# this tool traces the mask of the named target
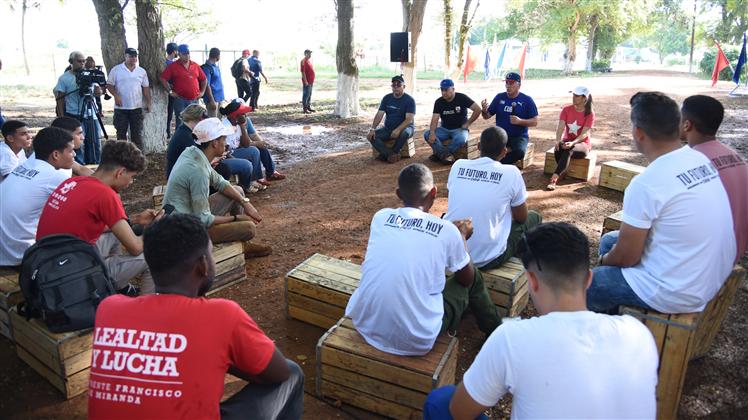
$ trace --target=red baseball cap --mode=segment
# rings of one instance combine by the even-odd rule
[[[242,51],[242,55],[250,55],[250,51],[249,49],[245,49]]]
[[[250,112],[253,112],[253,108],[251,106],[247,106],[241,98],[236,98],[224,107],[219,110],[222,115],[225,115],[230,118],[236,118],[237,116],[246,114]]]

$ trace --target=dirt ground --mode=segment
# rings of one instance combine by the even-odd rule
[[[269,105],[253,115],[254,124],[269,143],[288,180],[273,183],[269,189],[251,197],[254,204],[265,217],[258,229],[258,239],[273,246],[272,256],[247,261],[248,281],[220,291],[217,296],[236,300],[278,344],[286,356],[301,364],[306,374],[305,418],[368,418],[365,413],[338,408],[314,397],[315,345],[324,330],[285,318],[284,274],[315,252],[360,263],[364,258],[371,216],[381,208],[399,206],[394,191],[398,170],[412,162],[422,162],[432,168],[440,191],[432,213],[439,214],[447,208],[445,184],[450,167],[428,162],[429,149],[421,136],[431,116],[429,111],[438,94],[437,81],[421,81],[416,94],[419,112],[417,116],[416,156],[391,165],[374,161],[364,136],[379,99],[387,91],[388,81],[380,79],[381,88],[372,89],[364,101],[363,116],[343,121],[329,117],[334,105],[329,91],[318,95],[325,100],[312,102],[318,113],[311,116],[301,115],[295,94],[263,94]],[[723,93],[708,89],[709,82],[684,75],[659,72],[636,72],[581,79],[525,81],[522,90],[536,100],[540,113],[540,124],[529,131],[536,150],[533,166],[523,172],[530,196],[528,206],[542,213],[546,221],[567,221],[575,224],[592,239],[595,256],[604,217],[621,209],[623,193],[597,187],[599,163],[615,159],[646,165],[645,159],[631,147],[628,99],[638,90],[662,90],[680,101],[693,93],[715,94],[728,109],[719,138],[748,157],[747,133],[748,98],[728,98]],[[708,356],[690,364],[679,411],[680,418],[745,418],[748,407],[748,287],[742,287]],[[543,190],[549,179],[542,171],[544,151],[552,146],[560,107],[570,102],[569,90],[580,83],[591,88],[597,118],[592,138],[598,164],[595,177],[589,182],[566,180],[554,193]],[[65,402],[55,389],[17,358],[13,345],[0,338],[0,418],[84,418],[87,404],[84,395]],[[149,168],[123,196],[130,213],[149,206],[152,186],[163,183],[163,155],[150,155]],[[481,335],[470,316],[464,318],[459,334],[458,381],[480,348]],[[6,117],[27,119],[40,127],[51,120],[53,109],[48,106],[31,106],[25,97],[2,107]],[[496,82],[473,82],[457,87],[477,101],[493,97],[502,87]],[[508,397],[490,411],[494,418],[509,418],[511,402]],[[471,131],[477,132],[493,122],[480,120]],[[536,314],[531,303],[522,316]],[[231,391],[242,385],[236,382],[227,386]]]

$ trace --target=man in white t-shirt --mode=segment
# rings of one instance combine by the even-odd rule
[[[20,265],[23,255],[27,248],[34,244],[40,214],[51,193],[57,188],[60,183],[69,177],[62,169],[71,169],[75,154],[72,136],[60,128],[50,127],[41,130],[33,140],[35,155],[14,169],[4,182],[0,184],[0,230],[1,234],[0,247],[0,266],[15,266]]]
[[[0,183],[18,166],[26,161],[27,158],[24,150],[31,146],[32,138],[27,125],[25,122],[14,120],[9,120],[2,124],[1,130],[4,142],[0,143]]]
[[[468,250],[475,266],[484,269],[499,267],[514,255],[518,240],[525,231],[541,223],[542,219],[539,213],[527,209],[526,200],[528,196],[523,178],[516,166],[503,164],[499,161],[507,154],[506,144],[508,140],[506,132],[501,127],[490,127],[482,131],[479,146],[481,157],[475,160],[461,159],[454,164],[450,172],[447,185],[449,191],[448,210],[444,219],[451,220],[473,219],[474,234],[467,241]]]
[[[656,414],[656,395],[658,355],[653,336],[643,324],[631,316],[615,316],[593,313],[585,305],[585,292],[593,278],[589,266],[589,241],[579,229],[567,223],[546,223],[528,231],[519,247],[519,254],[527,271],[529,293],[540,316],[504,323],[490,336],[463,377],[463,382],[456,387],[450,385],[433,391],[424,405],[424,419],[474,419],[495,404],[508,392],[512,394],[512,418],[534,419],[549,418],[610,418],[653,419]]]
[[[464,239],[470,237],[473,224],[468,220],[449,222],[428,213],[435,199],[437,190],[430,170],[422,164],[410,164],[399,173],[397,195],[403,201],[404,207],[382,209],[374,215],[359,288],[353,293],[346,309],[346,315],[351,318],[358,331],[370,345],[384,352],[400,355],[424,355],[430,351],[439,333],[455,330],[464,311],[469,307],[476,318],[479,328],[486,334],[490,334],[501,322],[496,307],[491,301],[479,270],[475,269],[466,250]],[[445,269],[456,274],[446,279]]]
[[[639,92],[631,98],[632,133],[636,147],[650,162],[649,166],[631,181],[624,195],[621,231],[609,232],[600,239],[599,266],[593,270],[594,278],[586,298],[589,308],[597,312],[614,312],[619,305],[635,306],[667,313],[686,313],[702,311],[718,291],[731,271],[736,253],[736,244],[730,204],[716,168],[704,154],[680,144],[680,111],[675,101],[659,92]]]
[[[138,51],[134,48],[126,48],[124,62],[113,67],[110,71],[107,83],[107,88],[112,94],[115,100],[113,121],[117,134],[117,140],[127,140],[128,129],[130,134],[130,140],[143,151],[142,133],[143,129],[143,110],[150,113],[151,103],[151,97],[149,81],[146,71],[138,65]]]

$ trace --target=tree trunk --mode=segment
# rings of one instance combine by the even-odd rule
[[[123,15],[120,4],[118,0],[92,0],[97,14],[100,32],[102,57],[107,71],[111,70],[114,66],[124,61],[124,52],[127,47]]]
[[[471,28],[473,19],[474,18],[480,3],[480,1],[478,1],[471,17],[468,20],[469,10],[472,0],[466,0],[464,7],[458,34],[458,53],[457,74],[461,73],[465,61],[464,52],[464,46]]]
[[[335,111],[335,115],[343,118],[347,118],[358,115],[360,110],[358,99],[358,93],[359,73],[354,52],[354,43],[353,20],[354,11],[353,0],[336,1],[337,6],[338,36],[336,52],[337,84],[337,95]]]
[[[449,74],[451,69],[451,54],[452,38],[453,10],[451,0],[443,0],[444,10],[444,23],[445,27],[444,42],[444,52],[445,56],[444,67],[445,65],[444,72],[445,75]]]
[[[594,59],[594,54],[595,50],[594,43],[595,35],[598,27],[599,21],[598,15],[595,14],[590,17],[589,22],[589,27],[587,52],[586,63],[585,67],[587,71],[592,71],[592,63]]]
[[[146,69],[149,78],[152,101],[151,113],[145,113],[144,124],[144,147],[146,152],[154,152],[166,150],[166,134],[167,93],[160,84],[159,77],[164,68],[165,63],[163,50],[164,46],[164,38],[160,12],[158,10],[154,1],[150,0],[136,0],[136,6],[139,58],[140,66]]]
[[[567,59],[563,69],[563,74],[567,75],[571,74],[576,57],[577,31],[580,18],[580,13],[576,10],[574,20],[569,27],[567,47]]]
[[[25,39],[25,21],[26,13],[28,8],[27,4],[27,0],[22,0],[22,9],[21,30],[21,34],[22,52],[25,70],[27,76],[30,75],[30,70],[28,64],[26,52]]]
[[[405,90],[411,95],[415,92],[416,86],[417,43],[423,26],[424,13],[427,0],[402,0],[403,22],[403,32],[410,32],[411,44],[411,55],[409,63],[403,63],[403,72],[406,85]]]

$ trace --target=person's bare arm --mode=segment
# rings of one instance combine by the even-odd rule
[[[143,242],[141,237],[136,236],[126,219],[121,219],[111,227],[111,231],[131,256],[135,256],[140,255],[143,251]]]
[[[246,120],[244,120],[239,123],[240,135],[240,147],[245,147],[243,148],[250,147],[251,145],[251,138],[249,134],[248,133],[246,126]]]
[[[79,176],[91,176],[94,172],[93,170],[89,168],[84,165],[79,164],[78,162],[74,162],[72,167],[72,171],[74,175]]]
[[[56,103],[55,110],[56,116],[59,117],[64,116],[65,110],[65,92],[55,91],[54,91]]]
[[[106,90],[113,96],[115,105],[120,106],[122,106],[122,101],[121,97],[117,91],[116,86],[117,85],[112,84],[110,78],[110,84],[109,82],[106,86]]]
[[[143,91],[144,104],[144,108],[146,112],[150,112],[152,105],[152,100],[151,91],[149,86],[144,86],[146,87],[142,87]]]
[[[429,130],[429,137],[425,139],[429,144],[433,144],[436,140],[437,139],[436,135],[437,125],[440,118],[440,114],[436,113],[435,112],[432,116],[430,123]]]
[[[161,77],[159,77],[160,82],[165,91],[171,95],[169,96],[176,97],[176,95],[172,90],[172,89],[169,85],[168,81]]]
[[[207,79],[203,79],[202,81],[199,81],[199,89],[200,89],[199,93],[199,97],[202,97],[205,93],[207,86]]]
[[[557,126],[556,135],[556,142],[557,144],[561,142],[562,138],[565,128],[565,121],[561,120],[560,119]]]
[[[572,146],[576,144],[584,142],[584,139],[588,136],[590,131],[591,131],[591,127],[585,127],[587,126],[583,127],[581,132],[576,138],[573,142]]]
[[[258,223],[262,221],[262,217],[252,204],[244,201],[244,197],[232,186],[228,185],[220,192],[225,196],[242,205],[245,211],[246,215]],[[237,215],[237,219],[239,218]]]
[[[304,72],[305,63],[303,59],[301,63],[301,68],[302,80],[303,86],[307,86],[309,84],[307,80],[305,70]]]
[[[608,253],[604,255],[600,262],[600,265],[607,265],[621,267],[630,267],[638,264],[643,253],[649,231],[649,229],[643,229],[637,228],[622,222],[619,234],[618,241]]]
[[[260,75],[263,77],[265,81],[265,83],[268,83],[268,79],[264,73],[264,71],[263,73],[261,70]]]
[[[525,222],[528,216],[528,211],[527,207],[526,202],[520,205],[515,207],[511,207],[512,219],[516,222],[521,224]]]
[[[484,119],[488,119],[492,117],[493,115],[488,110],[489,105],[486,99],[483,99],[481,103],[481,115],[482,115]]]
[[[468,121],[464,124],[463,124],[462,128],[467,129],[481,116],[482,111],[481,107],[476,103],[474,101],[470,108],[472,112],[470,117]]]
[[[380,123],[385,113],[381,110],[378,110],[374,118],[372,126],[367,135],[367,139],[371,142],[374,140],[375,136],[375,131],[378,126]]]
[[[455,273],[455,279],[463,286],[467,288],[471,285],[474,279],[475,272],[472,263],[468,262],[466,266],[462,268]],[[473,225],[471,219],[466,219],[464,220],[457,220],[453,222],[460,232],[466,252],[468,251],[466,240],[472,236],[473,232]]]
[[[481,405],[474,400],[468,393],[465,388],[463,383],[460,383],[452,397],[449,406],[449,410],[452,417],[456,420],[471,420],[477,418],[478,416],[489,408]]]
[[[414,113],[406,113],[406,115],[402,123],[395,128],[391,133],[391,138],[395,139],[399,137],[400,133],[411,124],[413,123],[414,119]]]
[[[268,365],[263,371],[256,375],[252,375],[242,371],[234,366],[229,367],[228,373],[233,375],[248,382],[258,384],[277,384],[285,381],[289,378],[290,374],[286,360],[283,354],[276,348],[274,353]]]

